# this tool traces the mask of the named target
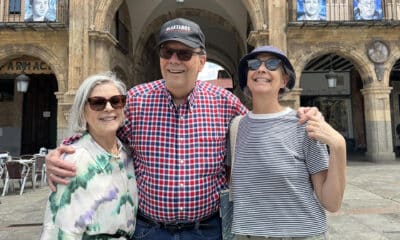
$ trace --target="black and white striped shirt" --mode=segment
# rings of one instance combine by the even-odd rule
[[[281,112],[273,114],[257,114],[249,113],[241,119],[236,142],[235,160],[232,172],[232,186],[234,206],[232,233],[244,235],[278,237],[301,237],[317,235],[327,232],[327,227],[325,211],[320,204],[313,190],[311,175],[327,169],[329,156],[326,145],[320,143],[307,137],[304,125],[299,125],[295,110],[288,108]]]

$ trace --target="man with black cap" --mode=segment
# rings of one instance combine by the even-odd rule
[[[156,240],[180,239],[187,240],[221,239],[221,220],[218,213],[219,207],[219,190],[226,188],[226,176],[224,163],[226,134],[231,120],[234,116],[248,112],[238,98],[228,91],[203,81],[197,81],[197,77],[206,62],[205,37],[199,26],[190,20],[177,18],[163,24],[160,31],[159,42],[160,67],[163,79],[135,86],[128,93],[126,108],[126,122],[119,133],[119,138],[130,146],[136,172],[139,196],[139,205],[136,229],[133,239]],[[62,146],[48,155],[46,159],[49,174],[50,186],[54,189],[53,182],[66,184],[67,180],[59,176],[69,177],[74,175],[74,167],[59,160],[60,152],[72,151],[68,147]],[[321,114],[313,109],[306,114]]]

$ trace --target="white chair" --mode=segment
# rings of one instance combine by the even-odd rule
[[[46,169],[45,160],[45,156],[43,155],[36,154],[35,157],[35,167],[36,165],[35,172],[35,182],[38,182],[36,181],[39,175],[40,178],[40,187],[42,187],[46,182]]]
[[[5,180],[4,187],[2,195],[3,197],[8,191],[9,185],[11,181],[13,181],[17,180],[20,185],[21,185],[20,190],[20,194],[18,195],[22,195],[25,185],[28,174],[29,175],[30,171],[30,167],[26,164],[22,163],[18,161],[7,161],[5,164],[6,177]]]

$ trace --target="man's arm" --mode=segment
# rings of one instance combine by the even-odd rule
[[[69,178],[76,175],[76,168],[74,164],[62,160],[60,156],[64,153],[73,153],[75,152],[74,148],[70,146],[61,145],[56,149],[51,151],[47,154],[45,158],[46,164],[46,168],[47,176],[49,187],[52,191],[56,191],[56,187],[55,184],[63,184],[65,185],[69,183]]]

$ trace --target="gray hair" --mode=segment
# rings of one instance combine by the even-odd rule
[[[280,89],[279,92],[278,98],[280,99],[285,95],[291,91],[292,90],[287,87],[285,85],[285,87]],[[282,66],[283,74],[284,74],[290,77],[291,76],[295,73],[284,64],[282,64]],[[252,99],[252,94],[247,85],[243,88],[243,94],[250,99]]]
[[[95,87],[102,84],[109,83],[113,84],[117,88],[121,95],[126,95],[126,86],[121,80],[117,78],[115,73],[111,72],[106,72],[90,76],[84,80],[76,92],[75,98],[70,111],[69,122],[69,126],[70,134],[83,133],[87,131],[87,122],[85,116],[85,105],[90,94]]]

